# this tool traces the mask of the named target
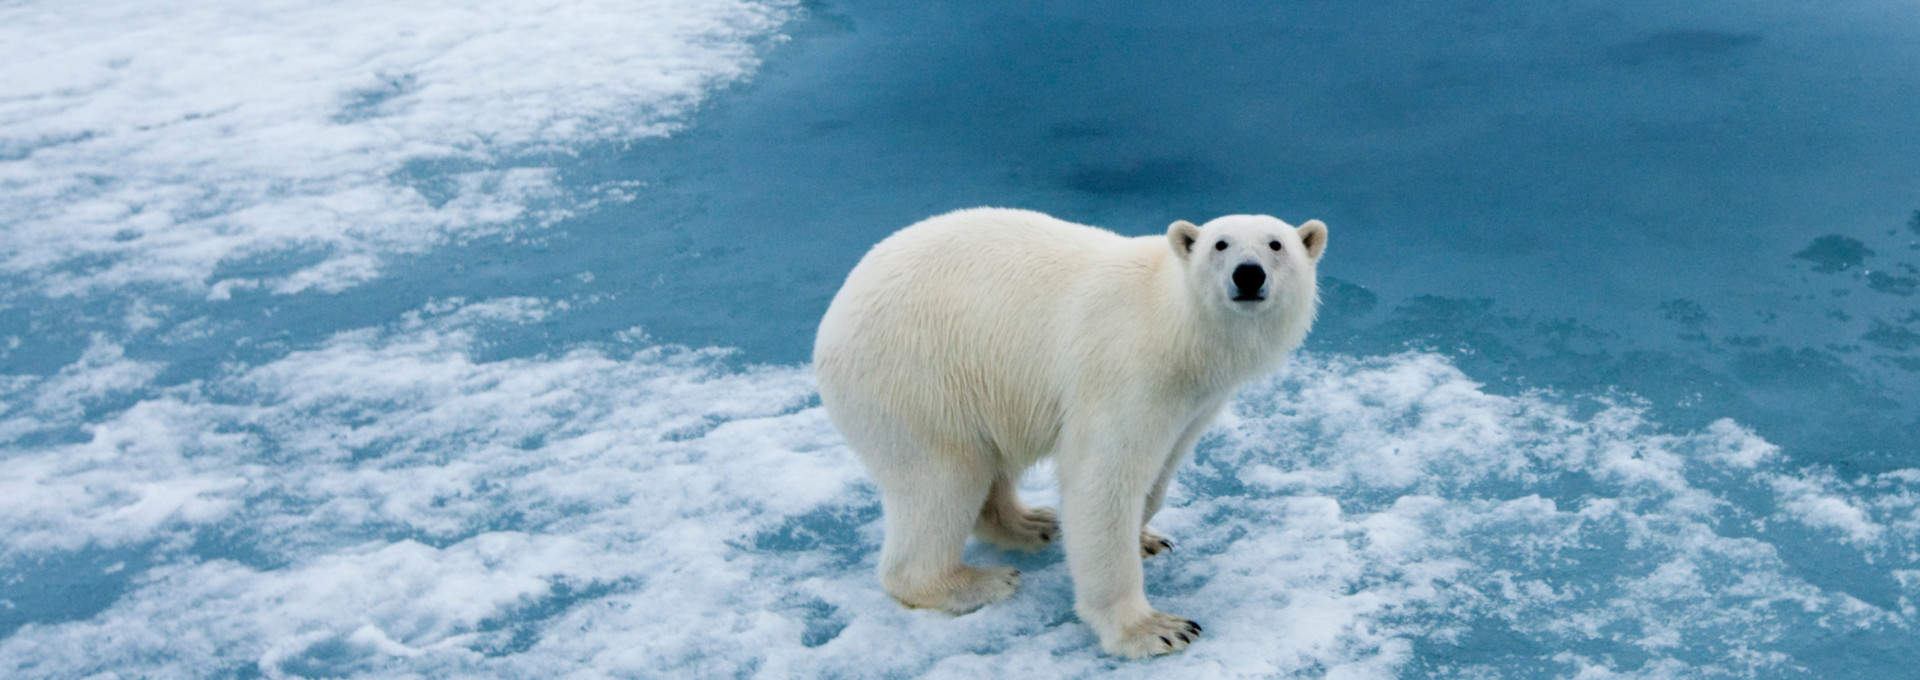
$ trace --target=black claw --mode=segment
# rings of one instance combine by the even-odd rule
[[[1196,632],[1200,632],[1204,630],[1198,622],[1189,621],[1189,624],[1192,625]]]
[[[1163,643],[1170,647],[1172,642],[1165,636],[1159,636]]]
[[[1050,534],[1042,532],[1044,533],[1039,534],[1039,538],[1044,542],[1050,541]]]
[[[1169,541],[1163,540],[1160,543],[1164,550],[1169,550],[1173,549],[1173,545]]]
[[[1190,643],[1191,640],[1186,633],[1180,633],[1176,635],[1181,639],[1183,643]]]

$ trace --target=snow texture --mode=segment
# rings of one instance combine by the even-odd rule
[[[737,0],[344,2],[12,3],[0,9],[0,58],[9,76],[0,82],[0,208],[10,227],[0,231],[0,272],[27,277],[42,294],[68,296],[154,283],[224,298],[237,287],[262,287],[277,293],[339,290],[375,278],[387,257],[510,228],[525,220],[564,214],[567,207],[542,204],[555,196],[554,173],[539,157],[566,154],[584,144],[666,135],[716,87],[745,77],[757,62],[756,49],[784,19],[784,6]],[[270,256],[302,258],[306,266],[262,279],[229,272],[235,264]]]
[[[1911,470],[1853,484],[1784,468],[1771,446],[1730,421],[1696,432],[1666,433],[1631,406],[1611,405],[1581,416],[1545,394],[1494,396],[1430,353],[1363,359],[1308,354],[1282,376],[1249,388],[1203,443],[1156,525],[1178,541],[1178,550],[1148,563],[1149,593],[1161,607],[1203,621],[1207,636],[1181,655],[1139,664],[1108,659],[1071,613],[1071,583],[1057,549],[1027,556],[972,545],[970,560],[1021,567],[1027,583],[1012,600],[960,618],[899,608],[873,582],[880,530],[877,497],[819,407],[806,367],[721,368],[717,351],[641,346],[580,347],[557,356],[480,362],[473,357],[479,328],[537,321],[554,309],[538,299],[437,303],[387,327],[357,330],[279,360],[168,389],[87,428],[87,440],[15,452],[0,479],[0,541],[11,569],[65,553],[148,552],[152,566],[113,569],[126,594],[82,621],[28,624],[0,643],[0,664],[16,677],[199,676],[255,671],[271,676],[477,673],[510,677],[931,677],[1123,675],[1392,677],[1410,671],[1415,650],[1453,650],[1448,674],[1490,673],[1519,655],[1551,675],[1686,677],[1783,673],[1797,662],[1776,643],[1793,630],[1855,631],[1912,625],[1916,582],[1906,578],[1893,606],[1876,606],[1799,578],[1766,538],[1768,521],[1806,524],[1810,539],[1913,569],[1917,502]],[[22,404],[117,388],[146,370],[99,346],[69,373],[13,386]],[[1028,492],[1044,502],[1054,495],[1044,475],[1029,476]],[[99,373],[96,387],[75,388],[80,373]]]

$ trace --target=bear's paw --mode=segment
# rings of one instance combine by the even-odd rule
[[[1108,650],[1116,655],[1133,658],[1170,654],[1184,649],[1197,639],[1202,630],[1198,623],[1176,615],[1160,612],[1154,612],[1139,621],[1124,628],[1119,640]]]
[[[1011,512],[983,512],[975,532],[977,536],[1004,549],[1028,551],[1035,551],[1050,545],[1060,534],[1059,524],[1055,510],[1047,507],[1021,507]]]
[[[1141,534],[1141,557],[1145,559],[1166,552],[1170,552],[1173,548],[1173,543],[1170,538],[1160,534],[1149,527],[1143,527]]]
[[[984,568],[965,567],[950,581],[951,589],[935,597],[926,598],[933,601],[918,605],[942,611],[956,616],[970,613],[983,607],[1006,599],[1015,593],[1022,581],[1019,570],[1009,567],[988,567]],[[908,602],[911,607],[917,604]]]

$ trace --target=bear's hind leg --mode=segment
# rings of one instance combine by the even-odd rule
[[[975,568],[961,562],[961,552],[991,487],[993,472],[982,458],[935,454],[913,467],[911,479],[880,479],[886,536],[880,563],[881,583],[889,595],[910,608],[938,609],[957,616],[1011,596],[1020,584],[1019,571],[1008,567]]]
[[[986,502],[981,509],[974,528],[975,536],[1006,549],[1032,551],[1044,548],[1059,534],[1058,518],[1052,508],[1026,506],[1019,500],[1016,489],[1017,481],[1004,475],[996,475],[991,485]]]

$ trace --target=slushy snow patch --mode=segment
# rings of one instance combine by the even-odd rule
[[[787,13],[786,3],[743,0],[556,0],[456,2],[206,2],[167,4],[105,0],[98,2],[27,2],[0,6],[0,58],[9,76],[0,82],[0,211],[9,216],[0,236],[0,272],[22,276],[44,295],[76,295],[156,283],[222,298],[238,287],[264,287],[276,293],[342,289],[373,278],[391,254],[420,252],[440,242],[510,229],[556,193],[554,173],[534,159],[538,154],[570,153],[585,144],[660,136],[674,129],[715,87],[744,78]],[[263,282],[222,269],[255,258],[287,258],[305,264]]]
[[[0,562],[31,580],[46,560],[94,560],[124,593],[77,619],[28,623],[0,642],[0,665],[10,677],[262,674],[272,677],[386,675],[766,677],[886,676],[1183,677],[1498,675],[1518,658],[1545,675],[1764,675],[1797,664],[1785,633],[1812,625],[1841,633],[1912,626],[1912,606],[1883,607],[1809,582],[1755,531],[1772,516],[1741,504],[1785,498],[1781,513],[1816,525],[1795,540],[1832,541],[1816,505],[1830,499],[1859,513],[1835,515],[1845,545],[1877,552],[1902,603],[1914,597],[1914,474],[1890,473],[1863,487],[1784,468],[1768,443],[1730,421],[1695,432],[1667,432],[1627,405],[1579,415],[1548,394],[1492,395],[1434,354],[1366,359],[1305,354],[1285,374],[1245,390],[1180,475],[1156,527],[1179,541],[1178,550],[1147,562],[1148,592],[1158,607],[1203,621],[1207,634],[1185,653],[1143,664],[1109,659],[1072,615],[1072,583],[1058,549],[1022,555],[970,545],[969,561],[1020,567],[1027,581],[1015,598],[960,618],[903,609],[883,595],[873,574],[881,537],[878,498],[822,412],[806,367],[726,368],[721,352],[630,344],[577,347],[555,356],[477,360],[483,329],[562,314],[559,304],[530,298],[435,302],[386,326],[354,330],[259,366],[236,366],[211,380],[149,389],[137,404],[87,425],[89,440],[20,446],[0,475]],[[46,395],[114,391],[143,374],[104,345],[44,386]],[[1039,503],[1056,496],[1043,477],[1022,484]],[[51,408],[49,427],[71,425]]]

